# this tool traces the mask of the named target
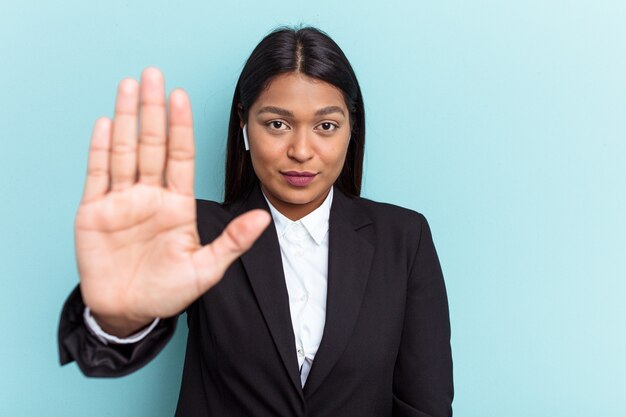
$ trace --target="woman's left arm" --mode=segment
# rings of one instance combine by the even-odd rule
[[[453,384],[450,339],[450,325],[447,296],[442,271],[434,245],[429,225],[425,217],[420,214],[421,223],[418,247],[409,271],[404,325],[400,347],[394,370],[393,393],[393,417],[452,417]]]

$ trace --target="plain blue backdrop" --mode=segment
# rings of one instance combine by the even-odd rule
[[[4,1],[0,7],[0,176],[0,332],[0,416],[173,416],[180,383],[186,332],[182,319],[175,338],[155,361],[129,377],[108,380],[85,378],[74,364],[60,368],[55,336],[62,303],[78,281],[73,254],[73,218],[82,190],[90,131],[97,116],[112,114],[116,83],[125,76],[138,77],[145,66],[154,65],[163,69],[169,90],[180,85],[189,92],[194,110],[198,153],[196,187],[199,198],[221,199],[228,110],[236,80],[247,56],[266,33],[280,24],[312,24],[326,31],[339,43],[354,66],[365,97],[368,132],[363,196],[416,209],[429,219],[447,283],[451,312],[455,374],[455,415],[461,417],[624,417],[626,385],[626,166],[626,2],[619,0],[571,1],[327,1],[186,1],[31,2]]]

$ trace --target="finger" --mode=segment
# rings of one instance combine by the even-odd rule
[[[261,210],[253,210],[237,217],[231,221],[221,235],[210,244],[203,247],[193,254],[193,259],[200,293],[204,293],[218,281],[223,275],[230,264],[248,250],[269,224],[271,218],[268,212]]]
[[[136,80],[130,79],[125,79],[120,82],[116,101],[115,112],[115,118],[113,124],[111,155],[111,188],[116,191],[124,189],[132,185],[135,181],[137,168],[136,156],[137,138],[138,85]]]
[[[82,202],[86,203],[99,198],[107,192],[109,187],[109,159],[111,143],[111,120],[105,117],[98,119],[94,125],[89,151],[87,175]]]
[[[194,147],[193,124],[191,107],[188,95],[181,89],[176,89],[171,93],[169,103],[170,112],[169,127],[169,138],[167,154],[166,171],[166,182],[169,189],[182,194],[194,196],[194,156],[195,152]]]
[[[162,185],[166,151],[166,117],[164,83],[163,74],[156,68],[146,68],[142,75],[140,90],[140,124],[138,161],[139,165],[139,182],[151,185]]]

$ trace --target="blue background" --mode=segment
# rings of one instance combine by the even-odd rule
[[[84,378],[75,365],[59,367],[55,335],[62,303],[78,281],[73,254],[73,218],[82,191],[90,129],[98,116],[112,114],[116,82],[126,76],[138,77],[143,68],[152,64],[163,69],[169,90],[180,85],[191,94],[198,142],[196,189],[199,198],[221,199],[228,110],[238,74],[256,43],[276,25],[304,23],[319,26],[338,42],[354,66],[365,96],[368,132],[363,196],[413,208],[425,214],[431,225],[447,282],[451,312],[456,393],[455,416],[531,417],[625,416],[626,370],[626,186],[626,2],[617,0],[573,1],[317,1],[173,2],[169,1],[39,2],[3,2],[0,8],[0,141],[0,281],[0,416],[172,416],[175,409],[182,369],[186,329],[183,320],[174,339],[157,359],[130,377],[109,380]]]

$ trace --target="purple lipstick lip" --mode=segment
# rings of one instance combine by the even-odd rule
[[[293,171],[284,171],[286,172],[281,172],[283,175],[299,177],[312,177],[318,174],[316,174],[316,173],[304,171],[305,172]]]
[[[281,173],[284,177],[287,182],[293,186],[302,187],[306,186],[312,182],[317,174],[316,173],[308,172],[288,171],[282,172]]]

